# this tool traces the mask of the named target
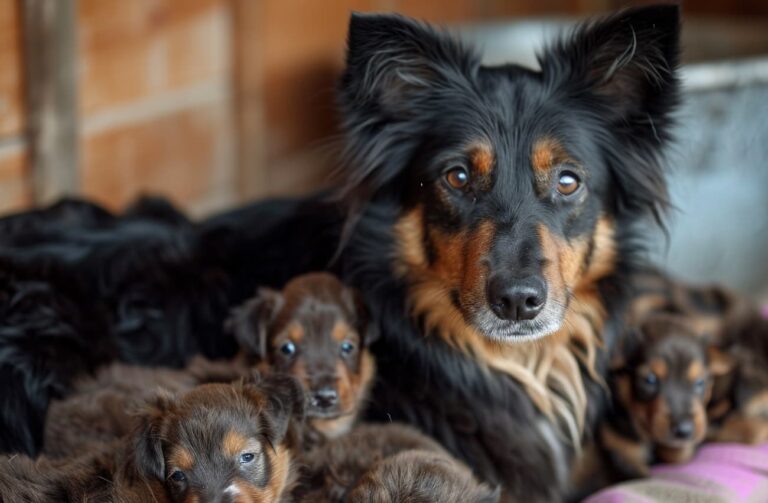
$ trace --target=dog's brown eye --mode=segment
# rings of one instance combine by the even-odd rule
[[[456,189],[462,189],[468,184],[469,180],[469,174],[465,168],[461,166],[456,166],[449,169],[445,174],[445,178],[450,186]]]
[[[579,177],[574,173],[570,171],[567,170],[560,172],[559,176],[557,189],[560,194],[567,196],[571,195],[577,191],[581,184]]]

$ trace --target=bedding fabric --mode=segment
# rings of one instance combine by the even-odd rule
[[[690,463],[679,465],[661,465],[654,467],[650,478],[627,482],[607,488],[587,498],[583,503],[653,503],[657,502],[672,503],[684,502],[709,503],[768,503],[768,444],[753,446],[725,443],[705,444]]]

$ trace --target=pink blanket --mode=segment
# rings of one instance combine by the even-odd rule
[[[661,465],[654,467],[650,478],[623,483],[606,489],[586,499],[583,503],[654,503],[658,502],[671,503],[677,502],[716,503],[768,503],[768,444],[757,446],[748,446],[739,444],[717,443],[703,446],[691,462],[683,465]]]

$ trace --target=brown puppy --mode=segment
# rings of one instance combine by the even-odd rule
[[[279,502],[292,483],[291,457],[285,444],[289,421],[303,411],[303,393],[293,378],[276,376],[257,384],[209,384],[200,386],[178,397],[162,394],[151,400],[138,420],[135,433],[72,460],[54,460],[43,458],[33,461],[25,457],[13,457],[0,460],[0,501],[105,501],[128,502],[207,502],[256,503]]]
[[[331,502],[368,503],[491,503],[499,501],[500,491],[478,482],[466,466],[454,458],[436,442],[408,426],[396,424],[366,424],[357,428],[347,435],[333,440],[312,450],[302,459],[303,469],[300,481],[293,493],[295,503]]]
[[[235,310],[228,323],[246,355],[256,358],[259,371],[263,373],[280,372],[291,374],[302,382],[309,398],[307,415],[309,427],[324,438],[333,438],[349,431],[362,408],[370,387],[375,370],[374,360],[367,348],[375,340],[377,332],[369,320],[362,302],[354,291],[346,287],[333,275],[326,273],[310,273],[293,279],[280,291],[261,288],[256,296]]]
[[[249,369],[229,362],[213,362],[201,357],[194,357],[184,370],[148,368],[117,363],[103,368],[95,376],[81,379],[75,383],[73,394],[62,400],[52,402],[46,418],[43,452],[48,456],[59,457],[75,455],[92,446],[118,439],[132,431],[136,423],[135,410],[161,388],[171,392],[181,392],[189,390],[200,384],[216,382],[227,383],[249,375]]]
[[[626,336],[626,343],[614,360],[610,384],[612,389],[613,407],[601,429],[601,442],[617,472],[616,479],[630,478],[645,475],[651,462],[679,463],[688,460],[706,435],[708,423],[706,408],[711,396],[714,377],[730,370],[729,360],[715,349],[707,346],[707,338],[694,331],[684,318],[667,315],[654,315],[647,319],[633,332]]]

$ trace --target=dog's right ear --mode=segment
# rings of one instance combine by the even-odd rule
[[[138,426],[134,438],[134,448],[136,468],[143,478],[165,480],[165,463],[162,445],[163,431],[163,424],[172,406],[173,398],[168,392],[163,390],[149,400],[139,416]]]
[[[269,326],[274,319],[283,303],[283,297],[281,293],[275,290],[267,288],[260,288],[255,296],[233,310],[225,323],[225,330],[233,334],[241,349],[250,355],[259,358],[264,358],[267,354],[267,337]]]

